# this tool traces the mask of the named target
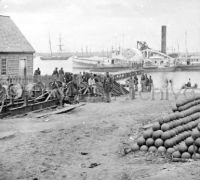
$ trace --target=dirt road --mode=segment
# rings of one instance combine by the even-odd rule
[[[174,179],[181,180],[200,180],[200,161],[195,161],[184,163],[173,163],[163,158],[140,153],[135,154],[131,153],[123,157],[123,148],[130,145],[141,133],[143,125],[155,121],[156,117],[160,116],[171,111],[171,101],[166,101],[154,100],[156,101],[138,99],[131,101],[124,97],[120,97],[110,103],[89,103],[68,113],[41,118],[36,118],[36,114],[32,113],[25,117],[4,119],[0,121],[0,180],[23,179],[32,179],[36,178],[42,180],[61,179],[74,180],[135,180],[139,179],[146,180],[170,180]]]

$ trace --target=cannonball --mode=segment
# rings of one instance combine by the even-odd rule
[[[198,147],[200,147],[200,137],[195,140],[195,145]]]
[[[191,137],[187,137],[189,138],[186,138],[185,142],[187,146],[189,146],[193,144],[194,143],[194,139]]]
[[[166,131],[170,129],[169,125],[165,123],[163,125],[162,123],[161,129],[162,131]]]
[[[156,152],[157,148],[154,146],[150,146],[148,150],[150,152]]]
[[[196,159],[194,158],[199,159],[200,159],[200,154],[198,153],[196,153],[192,155],[192,159]]]
[[[200,131],[197,129],[193,129],[192,134],[193,139],[195,139],[199,137],[200,137]]]
[[[153,138],[155,139],[160,138],[163,132],[162,130],[156,130],[158,131],[154,131],[152,135]]]
[[[171,154],[175,152],[175,149],[173,148],[168,148],[167,151],[168,154]]]
[[[144,131],[143,136],[145,139],[152,137],[153,130],[151,129],[147,129],[149,130]]]
[[[181,158],[186,159],[192,158],[191,157],[190,153],[186,152],[184,152],[181,156]]]
[[[186,152],[188,148],[186,144],[184,143],[186,142],[181,142],[183,143],[180,143],[178,147],[179,147],[179,151],[182,153]]]
[[[145,153],[148,149],[149,148],[145,145],[142,145],[140,148],[141,151],[145,151]]]
[[[154,123],[152,127],[153,131],[155,131],[160,130],[160,126],[161,127],[159,122],[155,122],[157,123]]]
[[[135,152],[139,150],[140,149],[138,143],[137,145],[136,143],[132,145],[131,148],[133,152]]]
[[[138,138],[137,143],[140,147],[141,146],[145,144],[145,139],[143,137],[139,137],[141,138]]]
[[[198,149],[197,146],[191,145],[188,147],[188,152],[191,154],[195,153],[193,152],[195,151],[196,153]]]
[[[181,153],[178,151],[176,151],[172,153],[172,157],[176,158],[180,158],[181,157]]]
[[[161,153],[165,153],[166,152],[166,148],[164,146],[160,146],[158,149],[158,152]]]
[[[156,147],[159,147],[163,145],[163,140],[159,138],[157,139],[156,139],[154,144],[155,144]]]
[[[146,145],[148,146],[152,146],[154,143],[154,139],[152,138],[148,138],[146,141]]]

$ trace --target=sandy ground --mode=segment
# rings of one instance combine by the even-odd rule
[[[171,111],[172,101],[160,100],[150,100],[138,99],[131,101],[126,97],[113,98],[112,103],[89,103],[70,112],[58,115],[53,115],[43,118],[36,118],[36,113],[31,113],[27,116],[18,118],[8,118],[0,121],[0,180],[25,179],[34,179],[34,178],[50,180],[56,179],[60,180],[64,179],[71,180],[135,180],[139,179],[146,180],[200,180],[200,161],[193,161],[185,163],[173,163],[164,158],[153,155],[141,153],[130,153],[123,156],[123,151],[124,147],[129,147],[137,137],[141,134],[143,126],[156,120],[156,118]]]

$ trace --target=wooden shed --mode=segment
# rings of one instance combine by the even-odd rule
[[[23,76],[23,71],[25,64],[27,69],[27,75],[32,77],[33,73],[33,55],[35,51],[31,45],[24,36],[9,16],[4,16],[0,15],[0,79],[6,79],[9,77],[18,77]]]

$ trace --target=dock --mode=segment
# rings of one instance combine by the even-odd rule
[[[132,69],[133,70],[128,70],[116,72],[112,72],[109,74],[113,75],[113,76],[115,80],[119,80],[127,78],[134,75],[134,74],[139,75],[144,71],[140,69],[136,70],[135,68],[134,70]]]
[[[128,70],[119,71],[115,72],[109,72],[114,78],[115,80],[119,80],[127,78],[134,75],[134,74],[139,75],[145,71],[141,69],[130,69]],[[104,72],[92,72],[95,73],[106,73]]]

